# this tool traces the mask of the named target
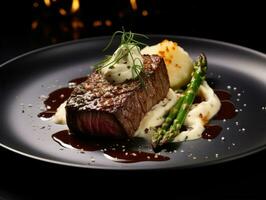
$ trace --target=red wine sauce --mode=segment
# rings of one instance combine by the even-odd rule
[[[68,130],[64,130],[56,133],[52,135],[52,138],[63,147],[68,148],[72,148],[84,151],[103,151],[103,154],[107,155],[106,157],[116,162],[131,163],[139,162],[144,161],[166,161],[171,158],[164,156],[153,153],[142,152],[142,151],[131,150],[131,146],[136,146],[133,141],[122,140],[118,140],[114,141],[110,140],[98,139],[99,140],[78,137],[77,135],[70,134]]]

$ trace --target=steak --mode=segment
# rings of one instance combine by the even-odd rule
[[[143,76],[144,87],[139,80],[130,80],[120,84],[113,84],[107,81],[102,75],[102,74],[96,71],[89,75],[87,80],[77,86],[73,91],[70,97],[67,101],[66,108],[66,114],[67,124],[71,133],[80,133],[92,136],[100,136],[116,138],[133,137],[143,117],[150,109],[167,95],[169,88],[169,80],[165,63],[161,57],[154,55],[143,55],[145,76]]]

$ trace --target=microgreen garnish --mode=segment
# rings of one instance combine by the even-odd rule
[[[143,62],[138,58],[134,58],[132,54],[132,50],[134,47],[138,47],[138,52],[140,55],[140,49],[139,47],[144,46],[146,46],[146,44],[135,39],[136,37],[140,37],[148,39],[148,37],[142,34],[135,33],[131,32],[131,31],[127,32],[123,29],[122,31],[116,31],[112,36],[109,42],[105,48],[102,50],[105,51],[112,45],[113,41],[116,36],[121,35],[120,43],[117,49],[121,48],[125,49],[120,51],[113,55],[114,56],[108,55],[105,58],[95,65],[96,69],[96,71],[98,71],[108,66],[111,70],[115,64],[119,63],[120,60],[128,56],[132,59],[133,63],[133,65],[131,66],[127,66],[127,68],[132,70],[132,77],[134,77],[134,79],[139,79],[142,85],[144,84],[143,77],[141,76],[146,75],[143,73],[144,65],[143,67]]]
[[[114,32],[109,42],[105,48],[102,50],[105,51],[110,47],[113,42],[114,38],[118,35],[121,34],[121,39],[119,47],[120,46],[124,44],[129,44],[137,46],[146,46],[148,45],[144,43],[136,40],[137,39],[134,39],[135,36],[142,37],[148,39],[148,37],[147,36],[143,34],[136,33],[130,32],[132,31],[127,32],[123,29],[122,31],[118,31]]]

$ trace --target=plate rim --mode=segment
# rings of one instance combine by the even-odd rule
[[[62,161],[58,161],[51,159],[45,158],[27,153],[8,146],[9,145],[3,144],[0,140],[0,147],[1,147],[10,151],[26,157],[48,163],[55,164],[63,166],[83,168],[91,169],[96,170],[103,170],[110,171],[108,170],[123,171],[129,171],[127,170],[133,171],[160,170],[183,169],[195,168],[202,167],[206,167],[211,165],[215,165],[226,162],[234,160],[251,155],[266,149],[266,142],[265,144],[249,150],[243,153],[239,153],[234,155],[235,156],[230,156],[226,158],[222,158],[205,162],[192,165],[176,166],[169,167],[151,168],[147,166],[142,168],[136,167],[114,167],[106,166],[88,165],[71,163]],[[266,54],[257,50],[252,49],[244,46],[223,41],[211,39],[197,37],[183,36],[176,35],[154,34],[146,34],[150,37],[166,37],[179,39],[186,40],[198,41],[212,44],[225,46],[240,50],[262,57],[264,59],[266,59]],[[19,55],[0,64],[0,71],[4,67],[13,62],[17,60],[22,59],[27,56],[54,48],[61,47],[68,45],[106,39],[110,38],[110,34],[105,36],[100,36],[85,38],[82,39],[63,42],[56,44],[50,45],[40,48],[35,49]]]
[[[241,158],[249,156],[262,151],[266,149],[266,144],[265,144],[254,149],[252,149],[244,153],[239,153],[233,156],[230,156],[226,158],[222,158],[214,160],[196,164],[192,165],[177,166],[154,168],[144,167],[140,168],[134,167],[125,167],[127,168],[119,167],[114,167],[114,168],[107,166],[88,165],[80,164],[76,164],[62,161],[58,161],[51,159],[44,158],[37,156],[32,155],[15,149],[7,146],[1,143],[0,142],[0,147],[2,147],[12,152],[35,160],[40,161],[47,163],[60,165],[61,166],[74,167],[88,169],[96,170],[115,171],[154,171],[163,170],[188,169],[199,168],[217,165],[221,163],[225,163],[230,161],[237,160]]]

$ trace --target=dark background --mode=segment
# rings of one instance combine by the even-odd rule
[[[65,41],[103,35],[109,35],[123,26],[128,30],[149,34],[168,34],[201,37],[230,42],[251,48],[266,53],[265,30],[265,14],[264,7],[260,1],[235,2],[231,1],[213,1],[209,3],[186,1],[154,0],[137,0],[137,8],[131,5],[129,0],[90,1],[80,0],[80,7],[78,11],[71,12],[72,0],[43,1],[38,0],[32,1],[2,1],[0,5],[0,62],[2,63],[13,57],[33,49]],[[139,198],[143,195],[150,197],[162,195],[165,200],[172,195],[181,199],[187,199],[187,197],[204,198],[211,195],[216,199],[265,199],[263,188],[266,177],[265,151],[237,160],[215,166],[196,169],[163,171],[127,172],[95,171],[65,167],[34,160],[24,157],[0,148],[0,198],[7,199],[51,199],[55,196],[75,197],[85,195],[86,199],[92,198],[95,194],[99,197],[123,197],[122,192],[126,192],[127,196]],[[46,4],[51,1],[51,5]]]

